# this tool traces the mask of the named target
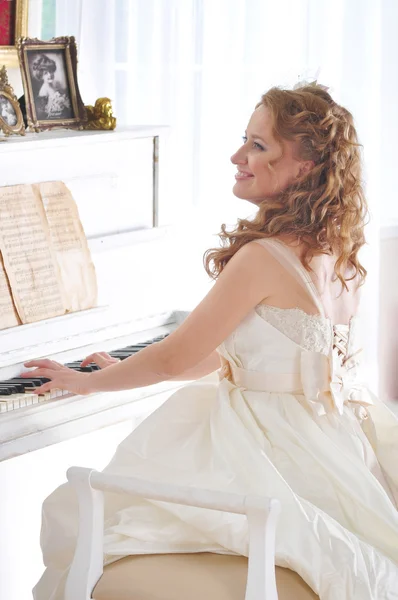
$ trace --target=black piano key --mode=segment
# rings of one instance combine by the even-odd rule
[[[41,386],[42,384],[41,380],[37,378],[14,378],[5,383],[9,383],[12,385],[13,383],[17,383],[22,384],[22,386],[26,389],[31,388],[35,388]]]
[[[137,344],[125,347],[125,349],[130,350],[138,351],[146,347],[151,344],[151,342],[147,342],[149,343]]]
[[[11,385],[17,388],[18,389],[23,388],[23,384],[17,382],[13,380],[9,380],[5,381],[0,381],[0,385],[3,387],[9,385]]]
[[[6,388],[9,387],[14,389],[13,393],[22,393],[24,392],[24,388],[22,384],[13,383],[9,382],[3,382],[5,383],[0,383],[0,387],[2,388]]]
[[[138,344],[134,345],[128,346],[121,348],[119,348],[112,351],[130,351],[137,352],[145,348],[151,344]]]
[[[15,394],[19,393],[17,389],[13,386],[9,385],[10,386],[0,386],[0,396],[6,396]],[[23,393],[23,392],[24,391],[20,392]]]
[[[21,378],[16,378],[4,382],[0,382],[0,389],[4,389],[8,388],[12,390],[11,393],[14,394],[23,393],[27,390],[31,391],[33,389],[42,385],[50,380],[46,378],[36,378],[28,380]],[[1,395],[5,394],[0,394]]]
[[[110,352],[110,356],[111,354],[116,352],[119,353],[125,353],[131,355],[132,355],[144,349],[145,348],[139,347],[141,348],[131,347],[124,347],[126,348],[121,348]]]
[[[132,354],[132,352],[128,352],[117,351],[109,353],[112,358],[117,358],[121,360],[123,360],[131,356]]]
[[[76,370],[82,372],[91,372],[94,370],[93,369],[90,365],[82,367],[81,365],[81,361],[76,361],[76,362],[64,364],[66,365],[63,365],[74,370]]]

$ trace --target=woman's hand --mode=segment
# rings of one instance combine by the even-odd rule
[[[111,365],[119,362],[119,359],[111,357],[110,355],[105,352],[98,352],[90,355],[83,360],[81,364],[82,367],[86,366],[91,363],[95,363],[102,369],[103,369]]]
[[[85,395],[96,391],[91,385],[92,376],[96,373],[82,373],[69,368],[49,359],[31,360],[23,365],[34,370],[22,373],[21,377],[31,378],[40,377],[50,379],[50,381],[35,389],[34,393],[41,394],[49,391],[53,389],[59,389],[80,395]]]
[[[26,367],[36,369],[21,374],[21,377],[31,378],[40,377],[52,380],[35,389],[35,393],[39,394],[47,392],[53,389],[61,389],[79,395],[85,395],[97,391],[91,386],[92,376],[95,373],[85,373],[79,372],[64,366],[57,362],[49,359],[31,360],[23,365]],[[113,358],[105,352],[98,352],[90,355],[82,361],[81,366],[86,366],[91,363],[96,363],[102,369],[119,362],[119,359]]]

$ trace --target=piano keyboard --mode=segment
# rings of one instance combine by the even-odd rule
[[[15,377],[0,382],[0,413],[8,412],[17,409],[41,403],[55,400],[61,397],[72,396],[69,392],[62,390],[55,389],[43,394],[36,394],[34,390],[49,380],[44,378],[27,378]],[[151,344],[158,342],[165,338],[170,334],[166,333],[154,338],[110,351],[110,356],[123,360]],[[65,366],[77,371],[88,372],[92,372],[99,369],[98,365],[92,363],[82,368],[81,363],[84,357],[72,362],[65,363]]]

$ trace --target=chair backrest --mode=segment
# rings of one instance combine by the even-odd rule
[[[104,491],[129,494],[138,497],[247,515],[249,529],[249,565],[245,600],[278,600],[275,578],[275,533],[280,507],[279,500],[242,495],[148,481],[136,478],[129,478],[101,473],[87,468],[73,467],[66,472],[69,482],[76,490],[79,503],[79,532],[74,556],[67,580],[65,591],[65,600],[90,600],[92,592],[103,572]]]

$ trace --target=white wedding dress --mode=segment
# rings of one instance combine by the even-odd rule
[[[279,498],[282,506],[276,537],[276,563],[297,572],[323,600],[398,600],[398,421],[358,377],[359,354],[357,317],[347,326],[333,325],[325,315],[319,294],[309,275],[293,252],[278,240],[261,240],[275,257],[305,286],[319,310],[319,315],[309,315],[299,309],[282,309],[258,304],[218,349],[223,363],[218,384],[196,382],[179,390],[120,444],[105,472],[246,494],[250,493]],[[190,552],[210,552],[247,555],[248,545],[246,521],[244,516],[108,494],[106,501],[105,561],[109,562],[130,554]],[[34,591],[35,600],[61,600],[64,583],[73,554],[77,529],[77,502],[66,483],[56,490],[44,503],[42,541],[46,570]]]

